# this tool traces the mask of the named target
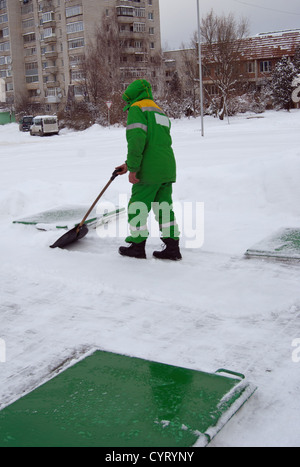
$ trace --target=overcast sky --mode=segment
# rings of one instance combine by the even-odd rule
[[[250,35],[254,35],[262,32],[269,32],[290,29],[300,29],[300,0],[199,0],[200,10],[201,16],[205,16],[212,8],[217,15],[233,13],[237,18],[244,17],[249,20]],[[182,43],[188,45],[195,30],[197,30],[197,0],[159,0],[160,5],[162,47],[165,49],[173,49],[180,48]]]

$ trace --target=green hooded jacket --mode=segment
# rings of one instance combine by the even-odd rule
[[[174,154],[172,148],[172,141],[170,133],[171,125],[170,120],[153,100],[151,86],[146,80],[140,79],[129,85],[122,97],[127,103],[124,111],[128,110],[128,115],[126,132],[126,136],[128,145],[127,164],[129,172],[136,172],[140,183],[149,184],[158,184],[176,181],[176,164]]]

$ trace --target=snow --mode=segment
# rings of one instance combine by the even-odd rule
[[[126,259],[118,254],[118,247],[124,243],[127,225],[125,216],[115,226],[115,236],[98,235],[95,229],[69,250],[48,248],[62,233],[55,231],[42,232],[31,226],[12,224],[12,220],[66,204],[91,205],[117,165],[122,164],[126,157],[125,129],[116,127],[104,128],[96,125],[83,132],[62,130],[59,136],[40,138],[19,132],[17,123],[0,127],[1,188],[0,195],[1,261],[0,344],[5,343],[6,361],[0,361],[0,409],[27,393],[57,372],[96,348],[160,362],[210,372],[223,368],[241,373],[259,389],[212,441],[210,447],[233,446],[300,446],[299,398],[300,382],[296,343],[300,337],[300,309],[299,264],[259,259],[245,259],[244,254],[249,247],[283,227],[299,227],[300,171],[299,110],[288,113],[268,111],[258,118],[245,114],[230,119],[229,123],[205,116],[205,137],[201,136],[199,118],[172,121],[172,134],[178,169],[178,179],[174,187],[174,202],[178,213],[192,207],[195,222],[198,207],[204,206],[204,239],[201,225],[197,223],[198,244],[191,248],[190,231],[184,227],[188,219],[179,214],[183,234],[181,245],[183,260],[179,262],[161,262],[152,258],[152,251],[162,245],[156,234],[147,243],[147,260]],[[130,195],[130,186],[126,175],[116,179],[104,194],[103,201],[123,205]]]

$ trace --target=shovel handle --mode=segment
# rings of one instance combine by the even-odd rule
[[[80,229],[86,220],[90,213],[98,202],[102,196],[114,179],[118,176],[121,169],[116,169],[113,173],[110,179],[96,199],[84,217],[80,223],[77,228],[77,232],[79,232]]]
[[[113,173],[110,180],[112,181],[119,175],[119,171],[120,173],[122,169],[115,169]]]

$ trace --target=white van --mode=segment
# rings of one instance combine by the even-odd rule
[[[58,124],[58,120],[56,116],[47,115],[45,116],[37,116],[33,118],[33,123],[31,127],[30,128],[30,134],[32,135],[36,135],[40,136],[56,134],[56,136],[59,132]]]

